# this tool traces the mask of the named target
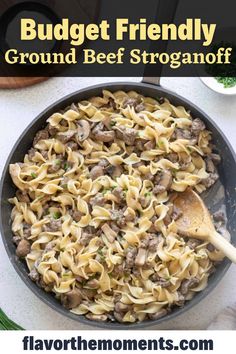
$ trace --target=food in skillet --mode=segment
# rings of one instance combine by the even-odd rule
[[[47,292],[52,292],[61,303],[75,314],[84,315],[90,320],[129,322],[157,319],[164,316],[176,306],[181,306],[206,287],[209,275],[214,272],[216,263],[223,259],[223,254],[208,243],[193,239],[185,238],[178,234],[175,222],[181,213],[171,202],[174,193],[183,191],[189,187],[200,193],[213,185],[218,178],[216,166],[220,161],[220,156],[213,152],[210,133],[199,118],[194,118],[182,107],[175,107],[168,100],[145,97],[135,92],[115,92],[103,91],[103,95],[83,101],[49,117],[47,126],[36,134],[32,147],[24,157],[24,161],[10,165],[10,174],[17,189],[16,196],[9,201],[14,205],[12,212],[12,227],[17,256],[26,260],[29,270],[29,277]],[[218,232],[225,230],[225,219],[223,213],[219,212],[214,217]]]

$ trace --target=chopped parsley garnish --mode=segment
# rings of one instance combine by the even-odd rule
[[[54,162],[55,164],[59,166],[61,164],[61,160],[60,159],[56,159]]]
[[[236,84],[236,77],[215,77],[216,80],[220,83],[224,85],[224,88],[230,88],[235,86]]]
[[[63,168],[66,172],[69,168],[69,165],[66,161],[66,164],[65,162]]]
[[[39,196],[33,201],[38,201],[44,198],[44,196]]]
[[[172,169],[171,171],[173,176],[175,177],[177,172],[177,170],[176,169]]]
[[[152,193],[151,192],[147,192],[143,195],[146,197],[148,197],[152,196]]]
[[[164,141],[160,140],[159,142],[158,140],[158,145],[160,146],[164,146]]]
[[[56,218],[56,220],[60,218],[61,217],[61,213],[59,212],[54,212],[52,215],[55,220]]]
[[[104,255],[102,250],[100,249],[98,249],[97,252],[100,258],[100,261],[103,262],[105,261],[105,255]]]
[[[103,251],[100,249],[98,249],[97,252],[100,256],[104,256]]]
[[[111,127],[115,126],[117,122],[113,120],[111,120],[110,125]]]
[[[90,278],[86,281],[92,280],[97,278],[99,274],[97,273],[94,274],[88,277]]]
[[[65,277],[65,278],[70,276],[72,274],[70,273],[65,273],[61,276]]]
[[[37,176],[33,171],[31,174],[31,175],[34,180]]]
[[[107,189],[103,189],[102,194],[104,195],[111,190]]]

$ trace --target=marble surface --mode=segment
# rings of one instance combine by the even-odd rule
[[[80,88],[102,82],[126,80],[122,78],[54,78],[36,86],[24,89],[0,91],[0,174],[10,150],[16,140],[24,129],[36,115],[56,100]],[[14,270],[8,259],[1,239],[0,242],[0,305],[8,315],[26,329],[35,330],[43,329],[47,330],[52,329],[76,330],[83,329],[94,329],[96,328],[82,326],[79,322],[68,319],[57,313],[39,300],[25,285]],[[209,114],[222,129],[236,150],[236,98],[223,96],[213,92],[203,85],[198,78],[164,78],[161,83],[166,87],[189,99]],[[234,304],[236,297],[236,266],[231,266],[227,274],[213,292],[191,310],[173,320],[150,329],[206,329],[216,314],[226,306]],[[131,81],[139,81],[136,77]]]

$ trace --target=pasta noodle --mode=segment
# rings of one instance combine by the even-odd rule
[[[24,157],[24,161],[10,165],[10,173],[17,190],[16,194],[10,201],[12,205],[12,229],[17,247],[16,254],[27,262],[30,278],[47,291],[51,292],[72,312],[92,320],[130,322],[156,319],[165,315],[175,306],[181,306],[206,287],[209,276],[215,268],[215,263],[223,260],[223,254],[207,243],[185,238],[178,234],[175,221],[181,215],[171,202],[174,193],[181,192],[190,187],[200,193],[213,185],[219,177],[215,165],[220,160],[219,155],[212,152],[211,134],[199,118],[194,119],[184,107],[176,107],[167,100],[150,98],[133,91],[128,92],[118,91],[114,93],[104,90],[101,97],[94,97],[72,105],[63,112],[54,113],[47,121],[47,126],[36,134],[32,147]]]

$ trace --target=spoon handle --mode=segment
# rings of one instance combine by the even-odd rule
[[[210,235],[209,240],[217,249],[221,251],[234,263],[236,263],[236,248],[220,234],[216,231]]]

